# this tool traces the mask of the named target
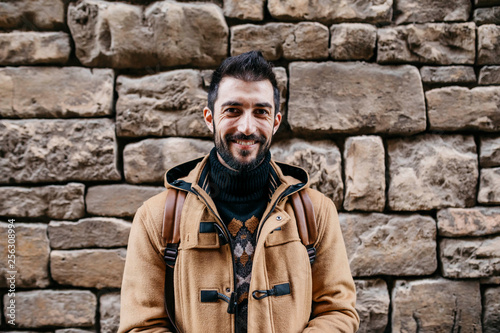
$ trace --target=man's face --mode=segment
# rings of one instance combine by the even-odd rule
[[[221,163],[227,167],[240,171],[247,171],[253,169],[261,163],[270,148],[272,137],[277,130],[281,121],[281,113],[275,114],[273,94],[273,87],[269,80],[249,82],[230,77],[224,77],[220,82],[216,101],[214,105],[214,115],[208,108],[204,109],[205,122],[214,135],[215,146]]]

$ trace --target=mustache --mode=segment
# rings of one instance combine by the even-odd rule
[[[247,135],[246,135],[242,133],[237,133],[233,134],[229,134],[225,136],[226,141],[245,140],[256,141],[263,144],[266,140],[264,136],[255,134]]]

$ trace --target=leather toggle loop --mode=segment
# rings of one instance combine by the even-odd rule
[[[290,287],[290,283],[285,283],[283,284],[277,285],[272,288],[273,289],[265,290],[256,290],[252,292],[252,296],[257,300],[260,300],[266,297],[271,296],[281,296],[286,295],[291,293]]]

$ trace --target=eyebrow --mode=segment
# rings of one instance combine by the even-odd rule
[[[227,101],[222,104],[221,107],[230,106],[243,106],[243,103],[235,101]],[[272,108],[272,105],[269,103],[265,102],[255,103],[255,107]]]

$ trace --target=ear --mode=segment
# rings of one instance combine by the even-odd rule
[[[280,125],[282,120],[282,116],[280,112],[278,112],[275,117],[274,120],[273,133],[274,135],[277,131]]]
[[[205,107],[203,111],[203,114],[205,122],[210,131],[213,133],[213,115],[211,110],[207,107]]]

